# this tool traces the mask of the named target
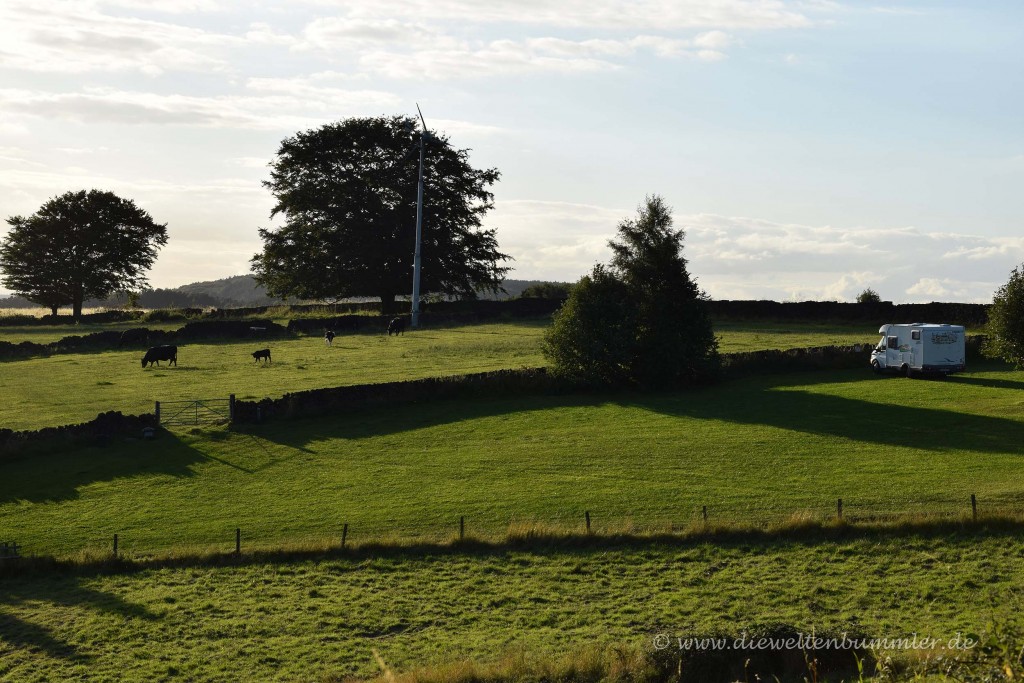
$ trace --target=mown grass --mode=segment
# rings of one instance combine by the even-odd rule
[[[863,536],[707,543],[602,544],[574,548],[534,547],[342,554],[294,562],[261,562],[209,567],[154,568],[131,573],[74,572],[5,578],[0,586],[0,679],[21,681],[98,680],[309,681],[380,675],[373,651],[395,672],[469,661],[484,663],[516,658],[570,657],[600,648],[650,652],[655,633],[677,637],[735,632],[769,623],[786,623],[805,633],[827,629],[891,638],[934,637],[945,643],[958,633],[982,633],[992,624],[1018,620],[1024,601],[1024,547],[1016,530],[928,534],[868,534]],[[916,653],[894,652],[897,659]]]
[[[397,338],[380,333],[339,335],[330,349],[316,336],[266,341],[179,344],[179,367],[140,369],[141,350],[62,354],[50,357],[0,362],[0,381],[6,400],[0,403],[0,428],[33,429],[92,420],[100,411],[117,410],[127,414],[152,412],[155,401],[226,397],[233,392],[239,399],[260,399],[313,388],[394,381],[546,364],[539,347],[548,320],[524,320],[512,322],[425,329]],[[721,332],[723,352],[773,348],[791,348],[869,342],[873,336],[856,327],[845,328],[805,325],[788,330],[775,326],[764,328],[733,324]],[[0,328],[0,340],[48,342],[66,335],[132,327],[137,324],[120,323],[108,325]],[[274,360],[270,367],[256,367],[250,355],[253,350],[270,346]],[[163,323],[161,329],[175,328],[175,323]]]
[[[0,403],[0,427],[26,429],[73,423],[92,419],[100,411],[119,410],[130,415],[153,411],[155,401],[203,398],[225,398],[233,392],[240,400],[276,397],[292,391],[352,384],[383,382],[544,364],[537,343],[543,323],[537,321],[427,329],[392,338],[382,333],[340,335],[329,348],[319,336],[243,342],[179,344],[178,366],[141,369],[142,350],[68,354],[0,363],[0,383],[7,399]],[[251,351],[268,347],[272,349],[273,363],[266,365],[254,363]]]
[[[131,441],[104,447],[28,456],[3,463],[0,484],[0,528],[31,552],[62,555],[90,547],[107,548],[115,532],[125,552],[147,553],[182,545],[233,547],[234,528],[242,527],[245,544],[268,546],[312,537],[337,536],[347,522],[353,541],[373,537],[451,539],[463,515],[471,534],[504,534],[510,523],[539,523],[579,529],[588,510],[595,530],[669,529],[697,522],[706,504],[711,522],[773,523],[799,513],[818,520],[835,514],[838,497],[848,518],[900,514],[967,514],[971,494],[977,494],[981,510],[1024,511],[1024,457],[1023,373],[994,368],[935,382],[873,377],[866,371],[809,373],[735,381],[700,390],[660,394],[581,395],[435,402],[307,420],[281,421],[237,431],[213,430],[167,434],[153,442]]]
[[[15,326],[0,326],[0,341],[5,341],[13,343],[30,342],[44,345],[56,342],[65,337],[74,336],[79,336],[108,331],[116,331],[121,332],[125,330],[143,327],[156,330],[175,330],[180,328],[186,323],[179,321],[154,323],[137,321],[127,321],[112,323],[83,323],[78,325],[66,324]]]
[[[722,353],[743,352],[776,349],[780,350],[828,346],[843,346],[878,342],[879,335],[877,331],[881,324],[828,322],[824,323],[798,322],[729,322],[715,322],[714,329],[719,338]]]

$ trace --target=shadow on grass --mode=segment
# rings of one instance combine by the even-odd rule
[[[958,376],[952,376],[948,381],[961,384],[986,387],[999,389],[1024,390],[1024,381],[1002,379],[986,377]]]
[[[0,611],[0,644],[5,644],[15,649],[29,649],[38,650],[50,657],[70,660],[83,663],[88,662],[88,657],[79,654],[75,647],[54,637],[46,628],[23,620]]]
[[[21,501],[36,503],[72,500],[79,497],[79,489],[94,483],[141,476],[162,475],[177,477],[194,477],[193,466],[212,458],[187,444],[180,436],[162,430],[159,438],[152,441],[131,440],[103,447],[84,447],[57,451],[49,449],[10,456],[0,460],[0,505]]]
[[[59,607],[85,606],[96,612],[111,615],[124,620],[138,619],[155,620],[158,616],[143,606],[125,601],[118,596],[86,587],[79,578],[69,582],[33,581],[31,576],[26,579],[10,576],[0,586],[0,605],[8,608],[22,604],[37,605],[41,603]],[[80,653],[76,647],[55,637],[48,628],[30,622],[6,612],[0,611],[0,643],[5,643],[15,648],[39,650],[51,657],[70,660],[80,663],[87,663],[90,657]]]
[[[961,384],[997,389],[1014,389],[1024,387],[1019,381],[960,376],[945,383],[878,377],[861,370],[797,373],[724,382],[716,386],[663,393],[619,392],[549,396],[485,397],[364,410],[341,416],[276,421],[260,426],[244,426],[237,429],[296,449],[323,439],[357,439],[397,434],[475,419],[569,407],[597,406],[610,403],[680,418],[772,427],[833,439],[938,452],[957,450],[1007,454],[1024,454],[1024,422],[1000,417],[971,414],[940,406],[954,406],[959,399],[950,390]],[[803,389],[818,384],[839,383],[853,388],[852,393],[870,397],[885,390],[885,382],[900,382],[910,390],[933,392],[937,407],[929,408],[894,402],[878,402]]]

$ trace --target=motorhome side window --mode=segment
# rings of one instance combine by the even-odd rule
[[[921,331],[919,330],[913,330],[912,333],[912,340],[916,341],[920,341],[921,337]]]
[[[888,349],[898,349],[899,345],[898,344],[898,336],[888,336]]]

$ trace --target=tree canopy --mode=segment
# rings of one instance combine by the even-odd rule
[[[1024,271],[1019,267],[1015,267],[1011,273],[1008,281],[997,290],[988,312],[988,338],[986,344],[986,353],[1001,358],[1019,367],[1024,367]]]
[[[499,252],[494,229],[482,230],[482,218],[493,206],[493,195],[488,189],[500,178],[497,169],[475,169],[468,162],[468,151],[452,148],[446,136],[418,135],[414,118],[398,117],[351,118],[286,137],[271,165],[271,179],[264,183],[277,200],[271,215],[285,218],[282,228],[258,230],[265,247],[252,260],[254,274],[273,296],[316,299],[379,295],[385,310],[392,308],[395,297],[411,293],[415,242],[419,140],[426,136],[421,291],[475,298],[477,290],[497,291],[507,269],[499,264],[510,257]]]
[[[69,192],[49,200],[34,214],[28,217],[16,216],[6,219],[12,228],[0,246],[0,268],[3,272],[2,281],[6,287],[32,301],[48,307],[55,315],[57,307],[70,304],[76,319],[80,318],[83,301],[94,298],[104,298],[116,291],[139,290],[147,285],[146,273],[156,259],[157,251],[168,239],[165,225],[155,223],[148,213],[129,201],[109,192],[94,190]]]
[[[862,304],[880,303],[881,299],[878,293],[871,288],[866,288],[856,297],[856,302]]]
[[[706,297],[688,273],[686,260],[682,255],[683,230],[673,230],[671,210],[659,196],[649,196],[639,208],[636,218],[623,220],[618,227],[618,239],[608,242],[614,255],[609,266],[598,265],[572,289],[568,300],[558,313],[544,340],[544,352],[555,372],[582,381],[594,383],[633,383],[648,387],[670,386],[707,379],[716,373],[719,365],[718,345],[705,304]]]

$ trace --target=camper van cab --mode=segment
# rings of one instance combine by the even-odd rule
[[[871,355],[871,367],[877,374],[884,371],[901,373],[908,377],[920,374],[939,374],[944,375],[965,370],[965,330],[963,326],[943,324],[914,323],[910,324],[884,324],[878,331],[883,336]]]

